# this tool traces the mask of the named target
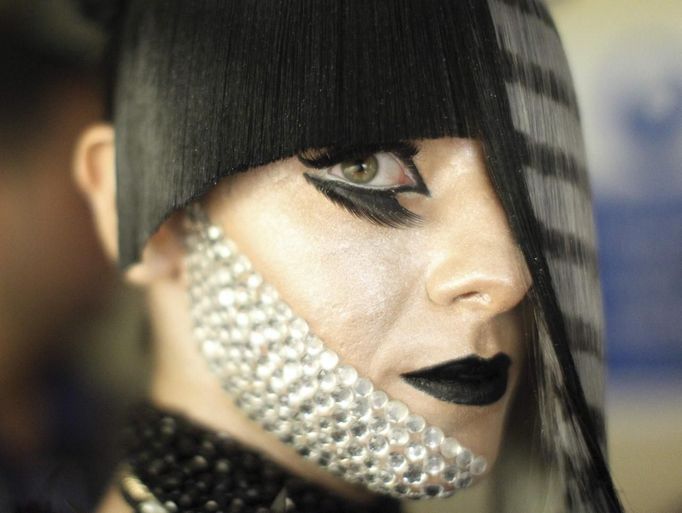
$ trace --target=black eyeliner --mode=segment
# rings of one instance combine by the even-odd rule
[[[348,185],[336,180],[326,180],[305,172],[304,178],[333,202],[342,207],[355,216],[366,219],[381,226],[397,228],[416,225],[422,220],[420,216],[403,207],[398,201],[395,196],[399,190],[395,189],[382,190],[378,189],[364,189]]]
[[[298,155],[299,160],[307,167],[318,169],[328,169],[340,163],[348,161],[363,160],[378,153],[391,153],[397,158],[410,170],[410,174],[414,181],[415,185],[403,185],[386,188],[374,188],[357,186],[336,179],[324,179],[309,173],[304,173],[305,179],[332,201],[358,217],[365,218],[378,225],[392,227],[404,227],[418,224],[422,218],[418,215],[403,207],[396,198],[397,194],[403,192],[415,192],[430,197],[430,193],[412,159],[418,152],[417,146],[407,140],[388,144],[357,145],[345,147],[329,147],[305,151]]]

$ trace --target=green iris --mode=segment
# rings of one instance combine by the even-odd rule
[[[353,183],[364,184],[369,182],[377,175],[379,166],[377,158],[373,155],[363,159],[342,162],[340,165],[344,177]]]

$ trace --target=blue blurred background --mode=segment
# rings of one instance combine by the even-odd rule
[[[639,513],[670,513],[682,511],[682,3],[678,0],[557,0],[549,2],[569,57],[579,98],[592,177],[607,328],[607,357],[608,361],[607,406],[610,456],[616,482],[628,510]]]

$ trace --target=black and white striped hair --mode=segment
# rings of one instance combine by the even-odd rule
[[[532,372],[540,427],[536,433],[551,471],[566,499],[550,508],[556,513],[621,512],[621,507],[613,487],[604,454],[602,330],[601,305],[590,194],[578,110],[569,69],[557,31],[545,7],[535,0],[128,0],[114,32],[112,109],[117,141],[117,169],[120,261],[124,267],[135,261],[147,239],[169,214],[208,192],[221,178],[313,148],[450,136],[481,139],[492,180],[533,277],[532,295],[538,335]]]

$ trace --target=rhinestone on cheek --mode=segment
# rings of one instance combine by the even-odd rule
[[[372,490],[401,497],[447,496],[457,487],[468,487],[473,476],[485,472],[485,459],[473,455],[451,438],[445,438],[441,430],[427,424],[422,417],[412,414],[405,404],[374,388],[371,381],[360,376],[355,368],[340,361],[339,356],[312,333],[306,321],[297,317],[272,286],[266,283],[232,241],[226,239],[221,229],[210,224],[199,207],[189,207],[188,212],[187,255],[188,294],[195,335],[201,354],[245,413],[285,442],[294,446],[301,455],[354,482],[364,483]]]

